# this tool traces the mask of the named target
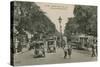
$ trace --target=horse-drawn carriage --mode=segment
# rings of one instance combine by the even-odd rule
[[[37,57],[45,57],[45,54],[44,43],[43,41],[34,41],[34,55],[35,59]]]
[[[52,39],[49,39],[47,42],[47,52],[49,53],[56,52],[56,40]]]

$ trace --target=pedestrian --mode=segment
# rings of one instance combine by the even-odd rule
[[[96,47],[96,56],[98,56],[98,50],[97,41],[97,39],[95,43]]]
[[[98,56],[98,48],[96,44],[96,56]]]
[[[92,51],[91,49],[92,52],[91,57],[94,57],[95,55],[95,49],[94,45],[95,44],[91,45]]]
[[[68,45],[68,54],[69,58],[71,58],[72,50],[72,49],[71,45]]]
[[[20,52],[22,51],[22,46],[20,41],[17,48],[19,53]]]
[[[66,59],[67,55],[67,51],[68,49],[67,44],[64,48],[64,59]]]
[[[96,41],[94,44],[94,50],[95,48],[94,52],[95,50],[95,56],[99,55],[96,53],[98,53],[98,49]]]

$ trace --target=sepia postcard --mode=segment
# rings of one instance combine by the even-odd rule
[[[82,5],[68,4],[54,3],[36,2],[32,2],[16,1],[12,1],[11,4],[11,49],[11,65],[15,66],[32,65],[48,64],[67,63],[80,62],[84,62],[97,61],[98,52],[97,37],[97,6],[87,5]]]

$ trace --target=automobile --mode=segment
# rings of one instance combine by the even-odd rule
[[[37,42],[33,42],[35,43],[34,46],[34,58],[41,57],[45,57],[45,54],[44,43],[43,41],[35,41]]]
[[[52,39],[49,39],[47,43],[47,51],[48,53],[52,53],[56,52],[56,42],[55,44],[56,41]]]

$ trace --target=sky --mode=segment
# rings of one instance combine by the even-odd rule
[[[62,24],[61,22],[62,28],[62,33],[64,33],[65,25],[68,21],[68,18],[73,17],[74,17],[73,13],[74,7],[74,5],[65,4],[61,4],[49,3],[36,3],[39,7],[40,5],[40,9],[45,12],[45,15],[49,17],[48,18],[55,24],[57,30],[60,32],[60,30],[58,18],[61,16],[62,20]]]

